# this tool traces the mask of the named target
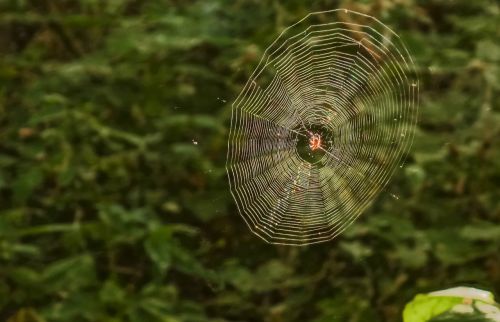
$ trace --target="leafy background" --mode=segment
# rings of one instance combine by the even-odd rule
[[[2,0],[0,10],[0,321],[39,321],[400,321],[403,307],[416,293],[465,284],[500,293],[500,7],[496,0],[301,1],[253,0]],[[383,192],[368,211],[338,239],[320,245],[299,248],[270,246],[251,234],[238,214],[229,194],[224,168],[230,106],[268,44],[287,26],[310,12],[340,7],[354,9],[377,17],[400,33],[418,64],[421,81],[420,116],[418,131],[409,161],[387,188],[399,196],[398,200]]]

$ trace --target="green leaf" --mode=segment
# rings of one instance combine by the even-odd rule
[[[482,290],[469,287],[457,287],[425,294],[419,294],[409,303],[406,306],[403,313],[403,322],[452,321],[500,321],[500,309],[495,305],[493,294],[487,291]],[[489,319],[484,318],[489,317]]]
[[[12,188],[14,192],[15,199],[18,201],[23,201],[27,199],[31,194],[33,190],[39,186],[42,182],[44,177],[41,169],[37,167],[33,167],[21,173],[14,183]]]
[[[104,284],[102,288],[99,293],[99,298],[103,303],[108,304],[115,305],[123,303],[125,299],[126,295],[125,291],[113,280],[107,280]]]
[[[372,248],[369,247],[360,242],[356,241],[351,241],[353,242],[341,242],[339,246],[342,249],[353,257],[357,261],[365,259],[365,258],[370,256],[374,253],[373,252]]]
[[[403,313],[403,322],[428,322],[431,318],[449,310],[454,306],[462,302],[462,298],[458,297],[435,297],[423,294],[419,294],[409,303],[405,307]]]
[[[483,40],[478,42],[477,44],[476,55],[480,58],[489,61],[496,61],[500,60],[500,46],[496,43],[488,39],[487,40]]]
[[[89,254],[85,254],[67,258],[54,262],[45,268],[42,273],[43,284],[47,286],[47,291],[60,291],[64,290],[67,291],[77,290],[83,287],[94,283],[96,279],[95,273],[94,260]]]
[[[163,228],[156,229],[150,233],[144,243],[145,250],[150,258],[156,266],[157,270],[160,272],[165,272],[170,266],[172,262],[173,245],[172,232],[168,227],[161,227]]]
[[[477,224],[473,226],[466,226],[461,230],[460,235],[467,239],[471,240],[494,241],[500,241],[500,226],[494,224],[489,222],[482,222],[484,223]]]
[[[9,271],[9,277],[16,283],[21,286],[28,287],[32,287],[40,282],[41,278],[40,273],[28,267],[15,267]]]

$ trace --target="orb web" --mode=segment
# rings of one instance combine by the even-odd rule
[[[397,34],[375,18],[349,10],[340,9],[328,11],[312,13],[283,31],[265,51],[258,65],[232,106],[231,126],[228,143],[227,170],[231,191],[239,212],[253,232],[271,244],[305,245],[331,240],[349,226],[370,204],[384,188],[395,171],[402,166],[411,145],[417,120],[418,100],[418,82],[411,57]]]

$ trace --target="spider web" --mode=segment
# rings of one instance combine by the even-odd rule
[[[397,168],[402,167],[413,140],[418,108],[418,82],[410,55],[397,35],[390,29],[375,18],[348,10],[339,9],[312,13],[288,28],[268,47],[254,72],[233,104],[228,146],[227,169],[231,191],[239,211],[251,230],[267,242],[279,244],[304,245],[331,240],[349,226],[370,204],[384,188]]]

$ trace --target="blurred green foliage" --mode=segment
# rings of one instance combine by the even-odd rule
[[[12,322],[47,321],[400,321],[403,306],[417,293],[464,284],[479,286],[500,294],[500,7],[496,0],[303,1],[252,0],[2,0],[0,10],[0,320]],[[421,80],[419,128],[410,157],[402,170],[397,173],[386,191],[399,195],[397,200],[382,192],[372,207],[342,236],[329,243],[300,248],[270,246],[251,234],[238,214],[229,194],[224,168],[231,103],[241,89],[267,45],[287,26],[312,11],[344,7],[376,16],[398,32],[415,58]]]

